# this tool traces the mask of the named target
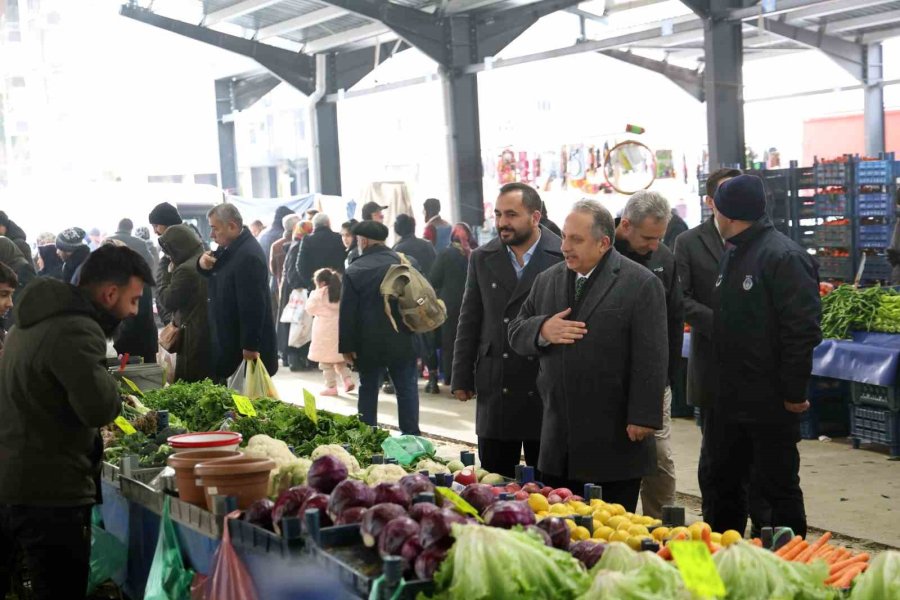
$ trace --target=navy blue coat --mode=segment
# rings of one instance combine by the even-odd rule
[[[269,273],[266,258],[262,248],[246,227],[239,237],[226,248],[220,248],[213,254],[218,261],[210,272],[198,267],[198,273],[208,278],[208,294],[212,365],[216,378],[220,380],[231,377],[243,360],[242,350],[258,351],[269,374],[274,376],[278,367],[275,326],[268,284]]]

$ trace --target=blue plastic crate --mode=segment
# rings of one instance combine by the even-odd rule
[[[826,247],[849,248],[852,246],[852,230],[850,225],[825,225],[816,226],[814,237],[817,247]]]
[[[889,185],[892,177],[893,171],[891,162],[883,160],[877,160],[875,161],[860,161],[857,165],[857,173],[858,183],[862,185],[868,184],[871,185]]]
[[[888,224],[875,224],[871,225],[860,225],[858,229],[857,247],[862,248],[874,248],[879,249],[886,248],[890,243],[892,232],[892,226]]]
[[[819,274],[822,279],[837,279],[845,281],[850,281],[853,277],[853,266],[850,257],[834,257],[825,256],[816,258],[819,263]]]
[[[884,255],[880,254],[874,254],[866,256],[866,262],[862,279],[866,281],[877,281],[886,282],[890,281],[892,275],[893,267]]]
[[[845,185],[847,178],[847,169],[848,163],[844,162],[835,162],[833,163],[819,163],[815,165],[815,178],[819,186],[832,185]]]
[[[879,408],[886,408],[892,411],[896,411],[900,410],[900,394],[897,387],[893,386],[890,387],[856,382],[852,382],[851,387],[853,404],[860,406],[867,406]]]
[[[886,193],[864,193],[859,195],[856,212],[859,217],[892,217],[895,211],[890,194]]]
[[[843,216],[847,214],[848,210],[847,194],[816,194],[815,199],[815,215],[820,217],[833,216]]]
[[[854,448],[859,448],[861,443],[873,443],[887,445],[890,449],[890,456],[895,457],[900,456],[900,412],[863,406],[853,405],[850,409],[850,433]]]

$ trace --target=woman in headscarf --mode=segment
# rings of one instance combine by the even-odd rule
[[[26,285],[37,276],[30,260],[24,256],[16,243],[12,240],[4,236],[0,236],[0,261],[14,271],[18,278],[18,286],[16,290],[13,294],[13,301],[14,305],[18,303],[20,294]],[[6,318],[7,329],[14,324],[14,318],[11,310]]]
[[[445,384],[450,384],[452,374],[453,352],[463,296],[465,289],[469,258],[477,243],[468,225],[464,223],[458,223],[452,227],[451,238],[451,245],[439,254],[429,276],[430,281],[439,297],[446,305],[448,316],[441,328],[441,357],[442,373]]]
[[[59,258],[55,244],[51,243],[37,247],[41,265],[38,276],[49,277],[60,280],[63,280],[63,261]]]
[[[308,366],[307,356],[309,346],[307,345],[302,348],[293,348],[288,345],[291,323],[280,323],[280,317],[288,303],[292,290],[302,288],[302,279],[299,272],[297,259],[303,238],[313,231],[312,221],[301,221],[296,223],[293,229],[292,241],[286,255],[285,259],[280,291],[280,298],[278,314],[279,320],[277,327],[279,350],[283,363],[295,372],[300,371]]]

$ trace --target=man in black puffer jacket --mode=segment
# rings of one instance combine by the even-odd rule
[[[713,298],[714,332],[719,387],[704,430],[699,471],[703,496],[703,517],[716,532],[734,529],[743,533],[748,515],[747,488],[771,505],[771,515],[758,526],[788,526],[799,536],[807,534],[803,495],[799,483],[799,415],[810,407],[805,395],[812,368],[812,352],[822,339],[817,264],[804,249],[776,230],[765,212],[766,198],[763,180],[752,175],[740,175],[721,184],[715,194],[716,220],[727,249],[721,261]]]

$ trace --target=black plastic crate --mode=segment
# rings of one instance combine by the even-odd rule
[[[867,255],[862,279],[869,282],[879,281],[880,282],[889,282],[891,279],[893,267],[888,261],[885,255],[881,254],[869,254]]]
[[[857,244],[858,248],[869,248],[882,249],[889,246],[893,227],[889,224],[870,224],[866,225],[859,225],[858,231]]]
[[[804,189],[814,188],[816,185],[816,178],[815,169],[811,167],[796,168],[797,178],[797,184],[799,188]]]
[[[820,265],[819,272],[820,277],[826,279],[838,279],[844,281],[850,281],[853,277],[853,266],[851,261],[851,257],[841,257],[821,256],[816,258]]]
[[[229,519],[228,524],[232,542],[237,547],[285,558],[300,554],[304,547],[303,538],[299,536],[299,518],[295,535],[289,535],[287,528],[283,531],[284,535],[280,535],[252,524],[241,519]]]
[[[817,439],[822,435],[833,437],[846,437],[849,432],[849,424],[847,408],[848,404],[846,397],[842,396],[810,398],[810,409],[802,414],[800,420],[801,438],[811,440]]]
[[[815,195],[815,215],[820,217],[835,216],[843,216],[848,214],[848,199],[847,194],[841,193],[823,193]]]
[[[871,217],[879,218],[893,217],[895,210],[891,196],[889,193],[861,193],[858,198],[856,214],[860,217]]]
[[[850,426],[853,448],[859,448],[861,443],[872,443],[888,445],[891,457],[900,457],[900,412],[875,408],[853,405],[850,409]]]
[[[856,382],[852,382],[851,387],[851,397],[853,405],[863,405],[884,408],[894,411],[900,410],[900,395],[896,386],[883,386]]]
[[[889,185],[893,176],[893,166],[891,161],[883,160],[877,160],[873,161],[860,161],[857,165],[857,180],[860,185]]]
[[[852,245],[852,230],[850,224],[840,225],[832,225],[824,224],[816,227],[814,237],[817,247],[829,247],[850,248]]]

